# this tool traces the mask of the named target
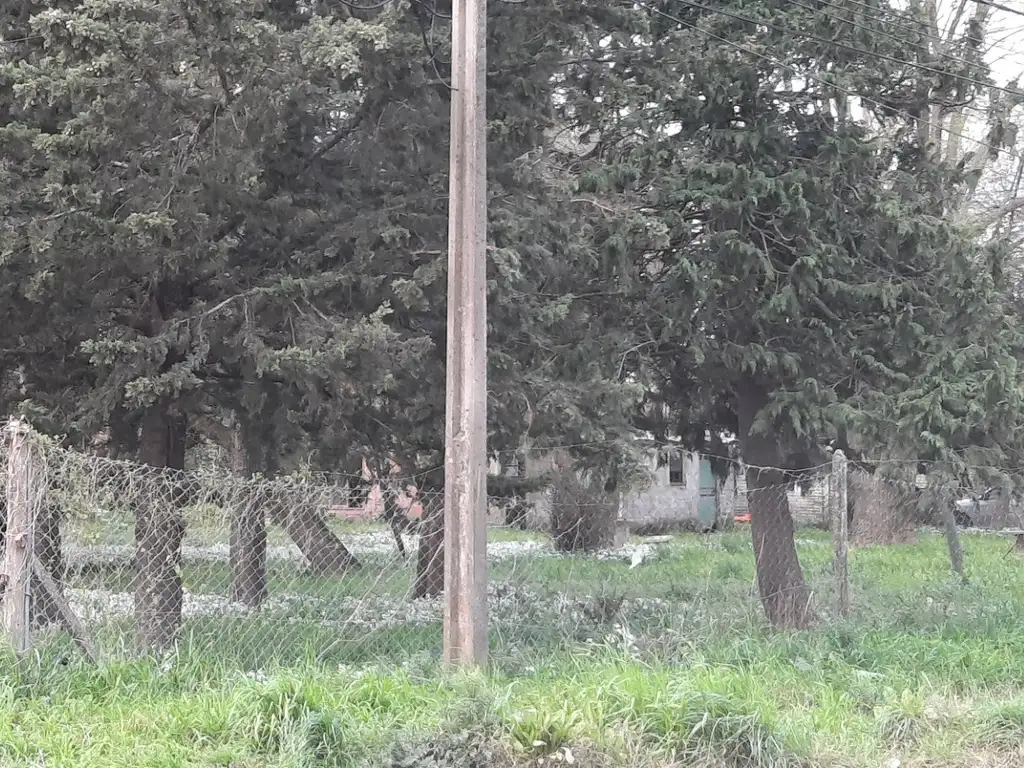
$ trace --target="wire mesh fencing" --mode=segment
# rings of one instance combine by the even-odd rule
[[[30,497],[34,556],[52,579],[32,582],[31,628],[36,646],[70,636],[94,658],[170,650],[245,668],[305,662],[350,663],[376,658],[436,657],[441,648],[443,568],[442,494],[417,487],[415,479],[389,478],[383,482],[248,478],[221,471],[176,472],[67,450],[42,437],[30,435],[36,492]],[[757,582],[751,576],[749,534],[704,535],[698,517],[680,506],[677,532],[651,536],[633,536],[622,493],[609,494],[580,482],[560,482],[541,493],[488,500],[488,576],[489,632],[495,655],[550,653],[574,645],[607,644],[657,649],[660,643],[675,643],[697,626],[712,628],[726,622],[753,621],[759,610]],[[728,531],[741,525],[719,513],[711,529]],[[812,570],[811,591],[829,580],[825,570]],[[784,491],[782,485],[758,489],[758,493]]]
[[[572,481],[568,494],[556,482],[544,493],[535,495],[525,518],[534,532],[527,535],[510,525],[493,529],[489,538],[541,542],[530,554],[491,564],[492,606],[505,594],[522,598],[511,627],[492,614],[491,633],[504,652],[610,644],[633,653],[678,658],[702,647],[776,628],[883,628],[913,622],[927,632],[960,616],[1004,620],[1024,607],[1022,510],[1007,489],[999,493],[979,482],[985,468],[976,467],[975,477],[953,477],[945,467],[898,460],[851,463],[838,451],[826,464],[802,469],[748,466],[734,459],[712,487],[658,482],[653,486],[603,495]]]
[[[727,476],[714,478],[714,485],[663,483],[636,489],[601,493],[570,480],[568,491],[558,482],[534,499],[530,517],[550,538],[530,559],[490,566],[492,588],[515,590],[530,596],[533,613],[520,616],[517,629],[533,646],[610,645],[632,652],[670,655],[734,627],[756,632],[764,623],[765,608],[776,602],[795,615],[794,624],[809,623],[816,615],[830,616],[838,607],[839,590],[832,525],[831,464],[799,473],[782,470],[755,470],[734,462]],[[521,536],[509,527],[492,531],[491,538]],[[494,621],[491,634],[503,631]],[[800,521],[794,531],[792,516]]]
[[[73,642],[95,659],[168,651],[251,670],[293,664],[354,664],[383,659],[396,663],[438,658],[442,647],[443,495],[408,478],[266,479],[217,471],[175,472],[68,450],[28,431],[14,453],[9,433],[0,443],[0,486],[6,534],[4,628],[9,636],[20,630],[12,611],[22,604],[25,639],[14,646],[61,649]],[[1001,497],[949,485],[930,489],[917,477],[851,467],[842,459],[802,472],[735,465],[712,489],[667,485],[613,492],[577,480],[551,482],[545,490],[487,500],[488,627],[493,659],[523,659],[597,646],[659,657],[678,657],[724,636],[764,631],[768,626],[812,627],[847,622],[866,627],[904,619],[909,611],[921,621],[932,620],[923,606],[941,605],[958,556],[987,588],[956,609],[969,616],[1012,602],[1022,560],[1014,551],[1018,508]],[[33,534],[28,557],[10,538],[27,529]],[[11,600],[13,577],[24,587],[26,601]]]
[[[400,482],[369,489],[357,502],[347,485],[170,471],[94,457],[49,447],[42,455],[47,469],[47,491],[36,520],[56,515],[60,520],[59,562],[51,562],[71,606],[103,655],[176,647],[187,652],[248,666],[315,658],[354,656],[390,644],[406,653],[435,645],[432,607],[410,600],[415,586],[416,529],[425,510],[435,510],[441,498]],[[368,522],[362,513],[375,502],[381,507],[375,518],[393,514],[384,524]],[[36,550],[45,551],[48,544],[37,523]]]

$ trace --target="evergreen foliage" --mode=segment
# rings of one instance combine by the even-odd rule
[[[629,486],[639,471],[631,437],[638,428],[700,448],[732,432],[748,467],[759,582],[769,619],[780,625],[803,625],[814,618],[796,555],[783,487],[830,443],[936,462],[954,475],[973,465],[1015,466],[1021,455],[1020,338],[999,242],[985,248],[955,214],[977,184],[973,167],[936,150],[929,115],[985,86],[976,25],[967,25],[952,60],[907,40],[922,11],[879,2],[845,10],[782,0],[729,0],[709,6],[686,0],[630,3],[491,3],[488,32],[489,194],[489,445],[494,454],[570,447],[578,467],[610,488]],[[119,451],[159,466],[183,466],[185,448],[204,424],[233,425],[243,438],[248,472],[282,472],[310,461],[314,469],[358,471],[364,458],[379,468],[394,459],[425,486],[440,487],[443,434],[450,8],[433,0],[410,0],[362,10],[352,4],[281,0],[0,2],[0,411],[23,410],[37,425],[83,443],[106,427]],[[172,547],[182,522],[140,513],[139,541],[152,537]],[[990,139],[997,154],[1012,127],[1007,107]],[[310,542],[317,522],[309,518],[293,535]],[[308,551],[311,560],[345,553],[339,541],[331,552]]]

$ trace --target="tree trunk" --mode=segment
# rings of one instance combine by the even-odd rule
[[[265,492],[259,492],[245,518],[249,525],[239,525],[239,535],[254,538],[248,543],[265,551],[265,528],[260,534],[257,519],[268,520],[284,529],[306,559],[311,572],[318,575],[340,575],[360,567],[358,561],[328,526],[325,517],[325,511],[309,507],[309,499],[302,494],[283,494],[282,498],[268,499]],[[277,436],[272,429],[279,406],[278,395],[271,389],[261,410],[242,421],[243,439],[250,475],[260,471],[267,478],[275,478],[279,469]],[[264,543],[259,545],[255,539],[263,537]],[[255,556],[255,548],[249,548],[249,554]],[[265,561],[265,554],[260,554],[261,559]]]
[[[402,536],[411,524],[407,510],[399,505],[395,489],[387,481],[380,486],[381,490],[383,508],[382,515],[391,529],[399,556],[404,560],[406,556],[406,550]]]
[[[442,494],[429,494],[424,501],[423,519],[420,524],[420,535],[417,562],[417,570],[413,593],[414,598],[430,598],[441,594],[444,586],[444,507]]]
[[[743,459],[747,466],[748,503],[759,593],[767,618],[777,628],[808,628],[816,619],[795,546],[795,532],[787,494],[787,473],[779,468],[784,462],[777,436],[756,431],[754,425],[756,417],[768,400],[763,392],[751,389],[741,394],[738,403],[740,442]]]
[[[551,521],[553,541],[556,550],[565,552],[590,551],[613,547],[615,543],[619,506],[618,494],[605,489],[603,482],[594,478],[582,479],[578,473],[573,459],[563,450],[553,457],[555,471],[552,478],[551,497]]]
[[[271,520],[283,528],[305,557],[312,573],[319,575],[340,575],[360,567],[358,561],[328,526],[324,516],[320,511],[308,507],[301,499],[285,508],[277,504],[271,505]]]
[[[572,467],[561,470],[554,480],[551,497],[551,521],[554,546],[556,550],[566,552],[593,551],[613,547],[615,543],[619,506],[617,495],[603,490],[598,483],[585,483],[576,474]]]
[[[264,603],[269,596],[267,573],[267,531],[264,510],[266,506],[262,495],[251,490],[244,495],[232,513],[229,550],[229,561],[231,574],[230,599],[256,609]],[[237,475],[252,476],[253,467],[240,430],[236,428],[232,433],[231,454],[232,469]]]
[[[35,536],[35,552],[42,566],[50,573],[54,582],[63,594],[64,580],[64,563],[61,544],[60,517],[58,509],[48,501],[44,501],[36,521]],[[33,596],[32,608],[34,626],[41,627],[62,621],[58,605],[51,595],[33,575],[31,592]]]
[[[965,570],[963,549],[953,511],[953,504],[943,505],[941,510],[945,536],[950,556],[951,568],[963,584],[968,584],[968,579]]]
[[[116,406],[108,418],[108,441],[106,449],[106,458],[115,459],[127,457],[133,458],[138,454],[139,424],[137,420],[128,414],[122,406]]]
[[[258,608],[269,598],[267,571],[267,532],[262,499],[249,497],[235,510],[231,522],[229,559],[231,574],[230,599],[252,608]]]
[[[1008,526],[1011,511],[1010,504],[1010,493],[1005,489],[999,489],[998,494],[994,502],[994,509],[993,516],[990,522],[990,527],[994,530],[1002,530]]]
[[[935,487],[929,486],[922,498],[922,506],[938,506],[949,553],[951,568],[963,584],[967,585],[968,581],[965,569],[963,549],[959,534],[959,530],[954,513],[956,494],[946,487],[941,486]]]
[[[185,531],[185,523],[181,509],[181,489],[172,488],[170,494],[158,492],[158,486],[168,486],[179,480],[153,474],[149,480],[153,485],[144,496],[136,512],[135,540],[136,545],[134,601],[135,605],[136,646],[139,651],[162,651],[173,645],[181,626],[184,594],[181,573],[181,549]],[[183,417],[171,413],[165,404],[150,406],[143,415],[140,433],[139,456],[142,463],[156,468],[184,469],[186,421]]]

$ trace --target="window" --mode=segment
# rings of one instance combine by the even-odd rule
[[[508,453],[510,454],[505,454],[503,464],[503,474],[508,477],[519,477],[522,473],[522,464],[519,456],[514,453]]]
[[[686,486],[686,479],[684,469],[684,454],[680,451],[671,451],[668,457],[669,483],[672,486]]]

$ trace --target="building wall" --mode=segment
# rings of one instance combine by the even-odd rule
[[[828,525],[829,474],[824,473],[808,486],[803,494],[799,488],[790,489],[787,494],[794,523],[806,525]],[[740,466],[737,470],[726,482],[720,497],[729,496],[734,508],[733,516],[748,513],[747,485],[745,470]]]
[[[338,503],[331,506],[328,511],[331,515],[350,520],[370,521],[380,517],[384,511],[384,490],[379,484],[375,484],[370,490],[363,505],[358,507],[349,506],[344,503]],[[399,508],[405,510],[406,516],[410,519],[416,520],[422,518],[423,514],[422,502],[416,497],[416,489],[410,485],[402,492],[397,493],[396,503]]]
[[[823,474],[807,487],[803,494],[799,488],[791,489],[788,493],[791,514],[796,524],[830,526],[828,505],[829,493],[829,474]]]
[[[620,519],[636,525],[654,525],[687,522],[698,520],[698,510],[700,474],[699,455],[684,451],[682,465],[684,483],[675,486],[670,483],[670,468],[667,463],[659,468],[657,453],[652,452],[649,459],[652,482],[648,487],[625,492],[620,501]],[[527,526],[534,529],[547,529],[550,519],[550,492],[546,491],[527,495],[533,506],[527,518]],[[527,477],[537,477],[552,469],[553,457],[540,457],[527,462],[526,471]]]
[[[700,478],[699,455],[685,451],[682,456],[683,484],[671,485],[669,478],[670,468],[667,463],[659,468],[657,454],[652,451],[649,468],[653,477],[650,487],[630,491],[624,494],[620,506],[620,517],[630,523],[641,524],[659,524],[684,522],[698,519],[698,506],[700,491]]]
[[[657,453],[651,452],[649,467],[653,478],[649,487],[624,492],[620,505],[620,518],[634,525],[665,525],[687,523],[698,520],[698,506],[700,495],[700,457],[698,453],[685,452],[683,458],[683,475],[685,482],[680,485],[669,484],[669,464],[657,467]],[[803,492],[798,488],[790,489],[787,494],[794,522],[804,525],[829,525],[829,476],[827,472],[820,476]],[[746,473],[742,465],[738,466],[724,481],[720,481],[718,495],[718,515],[720,520],[748,513]],[[550,492],[540,492],[527,496],[534,506],[527,519],[527,526],[537,529],[547,529],[550,518]],[[552,458],[546,457],[528,461],[526,469],[527,476],[536,477],[551,469]]]

